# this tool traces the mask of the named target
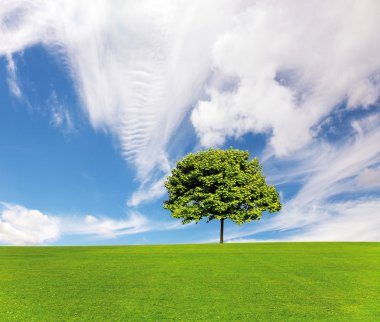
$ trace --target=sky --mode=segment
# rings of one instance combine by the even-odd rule
[[[279,190],[283,209],[275,214],[265,213],[260,221],[237,225],[229,221],[224,224],[226,242],[279,241],[380,241],[380,2],[376,0],[309,0],[225,0],[195,1],[145,0],[140,1],[30,0],[0,0],[0,245],[100,245],[198,243],[218,242],[219,221],[183,225],[161,206],[167,197],[163,182],[177,162],[188,153],[211,148],[234,148],[247,150],[262,163],[267,182]]]

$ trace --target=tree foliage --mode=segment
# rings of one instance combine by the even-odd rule
[[[256,157],[249,162],[249,152],[232,149],[225,150],[215,149],[188,154],[183,160],[179,161],[165,183],[169,197],[164,203],[164,208],[170,210],[173,217],[182,219],[182,223],[197,222],[206,216],[208,222],[214,219],[224,220],[229,219],[238,224],[260,219],[264,211],[275,212],[281,210],[281,204],[275,187],[267,184],[262,173],[262,168]]]

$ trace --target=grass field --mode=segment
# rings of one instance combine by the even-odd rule
[[[380,243],[256,243],[250,244],[92,247],[0,247],[0,321],[65,321],[69,320],[104,321],[152,321],[156,320],[185,321],[195,320],[200,321],[325,321],[380,321]]]

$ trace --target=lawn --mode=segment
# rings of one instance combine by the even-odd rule
[[[70,320],[103,321],[191,321],[359,321],[380,321],[380,243],[253,243],[253,244],[137,246],[75,247],[0,247],[0,321],[66,321]]]

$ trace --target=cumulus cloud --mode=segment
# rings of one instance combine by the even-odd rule
[[[208,87],[208,98],[199,102],[192,114],[192,121],[203,146],[222,145],[227,137],[239,137],[246,133],[269,133],[271,146],[277,156],[284,156],[309,144],[317,134],[313,128],[341,102],[347,101],[347,108],[367,107],[376,102],[380,93],[380,40],[378,36],[380,6],[377,1],[336,1],[332,2],[314,1],[269,1],[259,1],[234,17],[235,22],[231,28],[218,38],[213,48],[213,65],[218,78],[234,76],[238,80],[231,90],[221,89],[212,82]]]
[[[60,222],[58,218],[44,214],[38,210],[28,209],[24,207],[5,203],[1,203],[2,209],[0,212],[0,243],[15,245],[36,245],[49,243],[57,240],[60,236]]]

